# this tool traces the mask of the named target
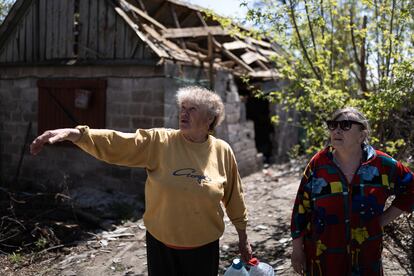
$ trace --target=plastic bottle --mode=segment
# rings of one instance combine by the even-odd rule
[[[249,274],[245,267],[244,268],[243,264],[240,259],[234,259],[231,266],[225,271],[224,276],[248,276]]]
[[[262,262],[261,262],[256,258],[252,258],[248,263],[250,267],[249,274],[249,276],[273,276],[275,275],[273,267],[266,263]]]

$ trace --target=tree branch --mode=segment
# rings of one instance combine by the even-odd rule
[[[314,66],[309,56],[299,31],[296,20],[294,11],[294,7],[293,3],[289,0],[289,7],[293,24],[294,24],[295,31],[298,37],[300,45],[307,61],[316,77],[319,81],[323,82],[322,78],[321,77]],[[286,0],[283,0],[283,2],[286,6],[287,5]]]
[[[390,25],[389,36],[390,34],[389,41],[389,45],[388,54],[386,60],[386,77],[388,78],[389,76],[391,59],[392,49],[392,39],[394,18],[395,8],[395,0],[393,0],[392,3],[391,17],[390,21]]]
[[[309,14],[308,5],[306,0],[304,0],[305,6],[305,8],[307,19],[308,24],[311,36],[311,38],[313,45],[314,53],[316,61],[318,60],[317,53],[316,45],[315,40],[315,38],[312,25]]]
[[[361,47],[361,53],[360,62],[361,60],[360,68],[361,66],[360,71],[361,87],[362,91],[368,91],[367,84],[367,76],[366,57],[366,36],[364,36],[362,40]],[[366,29],[367,25],[367,17],[368,16],[364,15],[363,20],[363,24],[362,29]]]

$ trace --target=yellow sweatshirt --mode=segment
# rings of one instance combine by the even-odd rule
[[[132,167],[141,167],[146,168],[148,176],[145,186],[146,209],[143,217],[146,228],[158,240],[168,245],[183,247],[195,247],[204,245],[216,240],[222,235],[224,230],[223,213],[221,201],[224,205],[228,216],[237,229],[245,229],[247,222],[247,212],[245,206],[241,181],[234,155],[229,145],[224,141],[211,136],[203,143],[193,143],[185,139],[180,130],[164,129],[139,129],[134,133],[126,133],[110,130],[89,129],[85,126],[78,126],[82,133],[81,139],[74,144],[93,156],[108,163]]]

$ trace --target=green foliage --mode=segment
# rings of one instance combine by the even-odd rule
[[[44,237],[40,237],[35,243],[35,246],[38,247],[36,248],[40,250],[46,248],[46,247],[48,244],[48,240],[45,238]]]
[[[290,81],[289,85],[262,96],[289,109],[293,109],[301,114],[301,124],[306,133],[306,138],[302,146],[307,153],[312,153],[325,145],[327,134],[324,123],[335,110],[347,106],[353,106],[362,110],[372,123],[372,142],[392,155],[404,149],[414,149],[414,143],[406,139],[411,137],[411,119],[414,115],[410,108],[414,103],[413,92],[414,82],[414,57],[413,48],[414,8],[409,0],[397,1],[392,0],[376,1],[345,1],[287,0],[279,1],[259,0],[248,13],[247,18],[258,29],[262,30],[261,34],[271,38],[289,54],[275,57],[275,62],[282,78]],[[279,122],[275,117],[274,122]]]
[[[13,252],[9,257],[10,262],[16,265],[20,265],[23,261],[23,258],[21,254],[19,253],[17,253]]]

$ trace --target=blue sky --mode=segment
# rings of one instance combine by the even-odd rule
[[[240,7],[241,0],[183,0],[183,1],[200,6],[206,8],[212,9],[220,15],[232,17],[240,17],[244,15],[245,11],[245,9]]]

